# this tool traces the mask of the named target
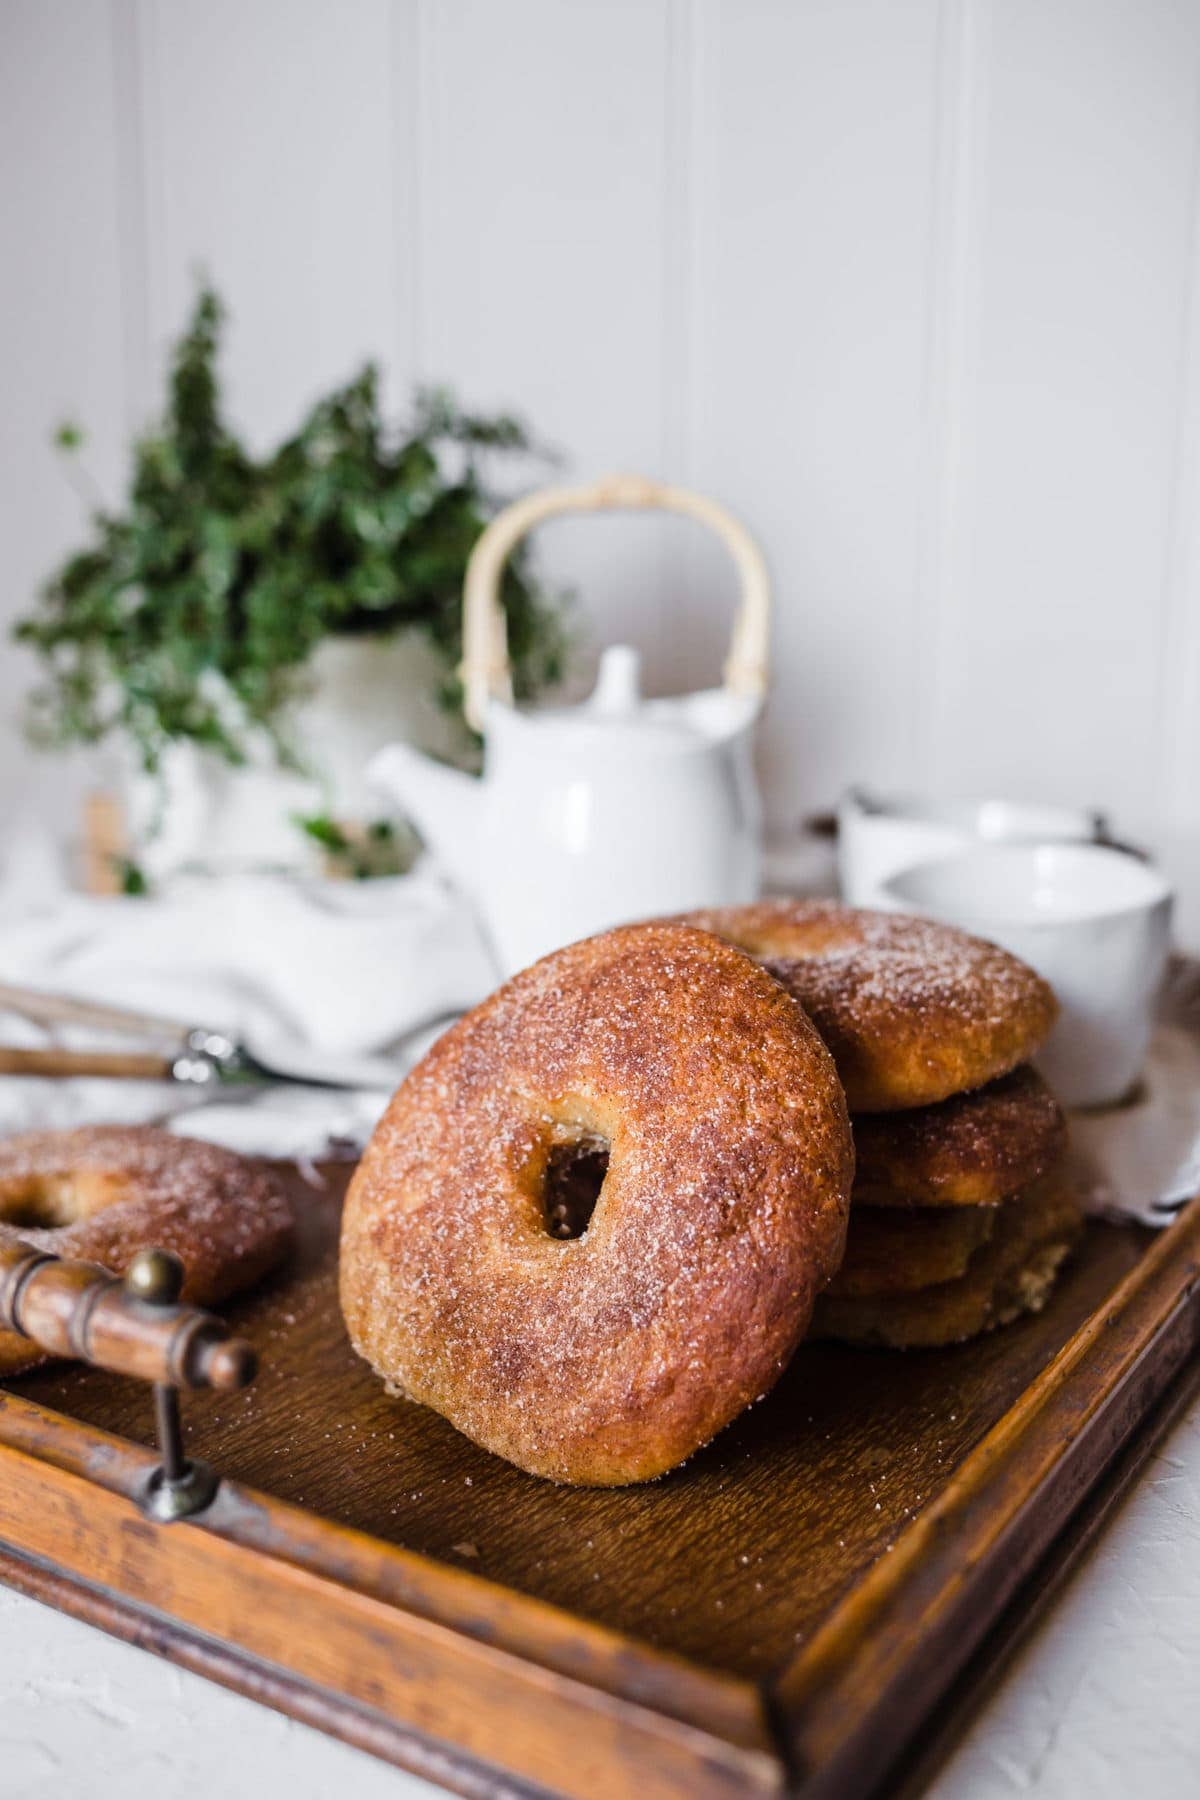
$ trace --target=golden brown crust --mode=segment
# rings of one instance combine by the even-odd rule
[[[253,1285],[287,1254],[294,1225],[289,1201],[270,1173],[227,1149],[148,1127],[95,1126],[74,1130],[27,1133],[0,1141],[0,1242],[21,1241],[63,1257],[94,1262],[121,1274],[138,1250],[154,1246],[177,1253],[185,1265],[184,1299],[209,1306]],[[12,1374],[46,1360],[28,1341],[14,1333],[0,1331],[0,1374]]]
[[[854,1203],[882,1207],[976,1207],[993,1205],[1034,1182],[1062,1156],[1067,1128],[1061,1109],[1043,1079],[1030,1067],[1024,1066],[984,1087],[910,1112],[860,1115],[852,1120],[857,1158]]]
[[[346,1198],[341,1253],[341,1300],[352,1343],[394,1389],[441,1412],[469,1437],[529,1471],[561,1482],[610,1486],[653,1478],[681,1462],[773,1383],[805,1330],[813,1301],[841,1257],[854,1159],[844,1099],[830,1058],[794,1001],[747,958],[706,934],[674,924],[615,930],[555,953],[511,981],[444,1035],[398,1090],[369,1145]],[[573,1139],[609,1142],[608,1175],[584,1235],[559,1242],[547,1232],[541,1186],[550,1152]]]
[[[844,1260],[825,1291],[829,1295],[864,1298],[917,1291],[957,1279],[965,1273],[973,1255],[993,1234],[1000,1208],[995,1206],[892,1210],[853,1204],[851,1209]]]
[[[859,1345],[894,1348],[931,1348],[962,1342],[1013,1320],[1024,1313],[1039,1311],[1048,1298],[1059,1269],[1083,1227],[1080,1205],[1057,1171],[999,1207],[994,1235],[973,1256],[963,1276],[920,1292],[865,1298],[822,1296],[815,1308],[811,1336]]]
[[[999,947],[942,923],[905,915],[848,908],[830,902],[780,900],[686,914],[686,922],[714,932],[764,963],[802,1004],[833,1055],[852,1112],[892,1111],[929,1105],[992,1081],[1028,1059],[1046,1037],[1058,1010],[1051,989],[1030,967]]]

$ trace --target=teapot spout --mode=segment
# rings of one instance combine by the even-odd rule
[[[474,895],[479,881],[478,848],[481,813],[481,785],[478,780],[403,743],[395,743],[376,753],[366,769],[368,783],[412,819],[427,846],[460,886]]]

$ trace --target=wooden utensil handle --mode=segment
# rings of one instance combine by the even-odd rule
[[[184,1041],[192,1028],[186,1024],[156,1015],[108,1005],[8,983],[0,983],[0,1011],[11,1011],[29,1020],[49,1024],[72,1024],[92,1027],[174,1043]]]
[[[153,1080],[172,1079],[176,1059],[151,1052],[108,1052],[74,1051],[55,1048],[0,1047],[0,1074],[58,1077],[85,1076]]]
[[[724,672],[725,685],[735,693],[755,697],[762,696],[767,683],[770,583],[762,553],[747,529],[722,504],[688,489],[632,475],[613,475],[583,486],[547,488],[505,507],[480,535],[469,560],[464,583],[463,657],[459,670],[464,689],[464,708],[469,724],[481,732],[489,697],[513,698],[505,616],[498,601],[505,562],[519,542],[537,523],[562,514],[608,510],[666,510],[684,514],[707,526],[722,539],[735,562],[742,595]]]
[[[250,1344],[232,1338],[226,1323],[203,1310],[177,1303],[162,1304],[138,1297],[117,1277],[90,1263],[63,1260],[18,1241],[0,1244],[0,1326],[30,1339],[48,1354],[79,1359],[119,1374],[174,1387],[232,1391],[248,1385],[256,1371],[256,1356]]]

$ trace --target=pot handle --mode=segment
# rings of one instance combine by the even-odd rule
[[[513,699],[505,616],[499,603],[500,584],[507,559],[521,539],[538,523],[562,514],[615,510],[668,510],[686,515],[709,527],[725,543],[737,567],[741,592],[729,653],[724,668],[724,685],[735,694],[760,698],[767,684],[770,583],[762,553],[747,529],[720,503],[685,488],[630,475],[612,475],[586,485],[545,488],[512,504],[497,515],[478,538],[467,565],[464,589],[463,658],[459,668],[467,720],[476,731],[482,731],[488,698]]]

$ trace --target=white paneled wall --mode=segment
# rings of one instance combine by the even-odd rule
[[[228,365],[234,406],[257,440],[277,439],[295,425],[301,403],[375,353],[382,356],[395,375],[407,375],[411,356],[411,289],[401,287],[399,196],[414,163],[400,130],[415,94],[411,53],[398,63],[389,0],[353,0],[349,6],[302,0],[141,0],[132,19],[141,59],[149,323],[151,347],[160,346],[187,314],[199,268],[209,274],[237,318]]]
[[[976,108],[987,116],[969,228],[975,266],[968,359],[958,378],[964,470],[958,533],[944,615],[939,754],[956,744],[963,778],[972,786],[1015,778],[1060,799],[1092,790],[1124,812],[1151,809],[1161,782],[1169,536],[1190,273],[1200,67],[1200,7],[1182,2],[1126,5],[1124,0],[1055,0],[1052,6],[997,4],[967,74]]]
[[[233,413],[258,443],[285,431],[316,392],[375,354],[399,402],[414,380],[447,380],[470,402],[520,409],[581,476],[619,465],[683,479],[729,500],[763,537],[777,582],[776,681],[763,750],[775,821],[829,801],[848,780],[993,788],[1107,803],[1134,829],[1200,825],[1192,775],[1200,752],[1200,237],[1200,4],[1184,0],[328,0],[0,0],[0,523],[5,572],[0,610],[12,616],[82,527],[82,508],[46,445],[50,426],[66,413],[87,421],[97,482],[119,495],[121,443],[159,394],[165,345],[184,321],[198,268],[211,275],[233,310],[227,367]],[[713,675],[725,643],[732,590],[722,561],[680,524],[621,518],[559,525],[544,536],[547,569],[576,587],[597,637],[635,637],[658,684],[682,687]],[[20,751],[14,720],[29,665],[5,649],[0,677],[0,799],[7,808],[50,778]]]
[[[689,301],[696,317],[690,476],[728,498],[762,534],[776,576],[778,681],[765,766],[778,804],[829,798],[852,776],[907,781],[913,769],[915,703],[919,692],[917,564],[938,64],[936,0],[851,0],[839,5],[724,6],[697,12],[697,144],[702,158],[697,203],[701,239]]]
[[[662,0],[617,0],[571,7],[558,0],[521,0],[515,7],[488,0],[463,0],[420,9],[421,316],[420,367],[490,405],[516,402],[581,473],[623,466],[659,473],[668,465],[663,433],[669,404],[664,346],[671,326],[667,271],[668,226],[674,197],[668,95],[675,10]],[[630,636],[645,646],[654,673],[664,673],[660,650],[663,530],[651,521],[592,520],[560,524],[545,536],[556,570],[578,585],[606,635]]]
[[[0,17],[0,612],[2,626],[26,606],[47,566],[77,536],[86,505],[65,479],[50,446],[50,427],[66,414],[86,416],[94,434],[88,466],[102,490],[115,491],[130,379],[119,252],[121,173],[115,123],[116,70],[109,14],[102,6],[81,8],[66,0],[7,0]],[[67,807],[67,771],[24,755],[17,719],[19,697],[31,677],[31,665],[5,642],[0,649],[0,805],[8,812],[16,800]]]

